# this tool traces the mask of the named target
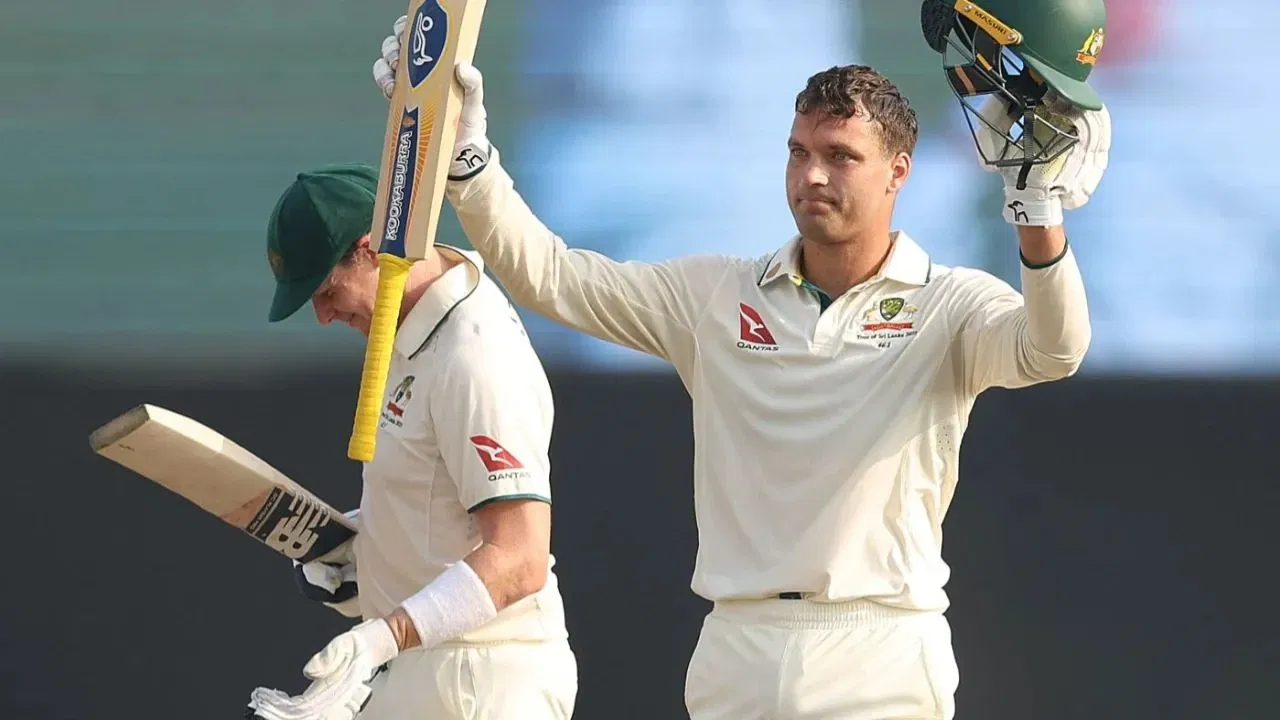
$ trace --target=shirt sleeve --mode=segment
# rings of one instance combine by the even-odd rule
[[[1003,281],[984,271],[965,269],[954,270],[957,287],[952,308],[958,331],[963,381],[970,395],[976,395],[990,387],[1017,388],[1068,377],[1077,371],[1087,351],[1092,336],[1083,281],[1073,253],[1069,247],[1060,259],[1047,267],[1033,268],[1023,265],[1021,269],[1022,295]]]
[[[430,391],[429,409],[445,467],[457,486],[460,499],[469,512],[494,501],[508,499],[533,499],[551,503],[549,446],[554,414],[549,382],[531,347],[513,347],[514,343],[475,343],[462,347],[440,360],[443,364]]]
[[[589,335],[665,359],[683,370],[693,358],[693,331],[716,287],[728,274],[732,259],[714,254],[694,255],[658,263],[616,261],[594,251],[570,248],[538,219],[522,199],[494,149],[487,167],[470,180],[449,183],[447,191],[467,238],[516,303]]]

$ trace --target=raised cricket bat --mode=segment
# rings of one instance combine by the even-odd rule
[[[421,259],[434,242],[462,103],[462,91],[454,76],[457,63],[472,62],[485,6],[485,0],[411,0],[406,15],[394,93],[391,97],[370,241],[377,243],[380,272],[348,454],[353,461],[370,462],[376,451],[376,435],[406,278],[413,263]]]
[[[302,562],[322,559],[356,534],[356,527],[345,516],[264,461],[216,431],[184,415],[146,403],[131,409],[90,433],[90,444],[95,452],[172,491],[290,559]]]

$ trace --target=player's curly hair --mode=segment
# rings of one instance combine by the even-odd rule
[[[909,101],[891,81],[875,69],[868,66],[857,64],[832,67],[811,76],[803,90],[797,93],[795,111],[805,115],[815,112],[845,118],[856,116],[868,119],[879,128],[884,148],[892,155],[900,152],[913,153],[918,139],[919,125],[917,116]]]

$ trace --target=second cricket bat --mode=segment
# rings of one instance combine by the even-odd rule
[[[186,416],[155,405],[140,405],[118,416],[91,433],[89,442],[94,451],[179,495],[228,524],[239,529],[280,554],[302,563],[324,558],[356,534],[356,526],[343,515],[260,458],[214,430]]]
[[[452,158],[463,92],[455,77],[456,65],[473,61],[486,0],[410,0],[403,31],[394,92],[391,97],[370,241],[378,245],[379,281],[370,328],[348,456],[362,462],[372,461],[376,448],[375,440],[406,279],[412,263],[423,258],[435,239],[448,171]]]

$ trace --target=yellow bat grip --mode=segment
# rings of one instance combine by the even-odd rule
[[[382,400],[385,389],[405,284],[412,261],[382,252],[378,257],[380,271],[377,292],[367,343],[353,430],[348,445],[348,458],[362,462],[369,462],[374,458]]]

